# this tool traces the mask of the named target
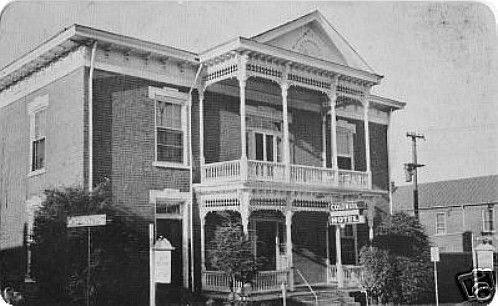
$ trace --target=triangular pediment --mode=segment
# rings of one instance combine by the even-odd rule
[[[350,45],[325,19],[321,13],[316,11],[265,32],[251,38],[258,42],[267,44],[317,58],[374,73],[373,69],[368,65]]]

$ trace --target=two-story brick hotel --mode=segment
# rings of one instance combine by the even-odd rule
[[[79,25],[68,28],[0,70],[0,172],[1,248],[4,255],[19,256],[19,249],[27,253],[34,212],[43,200],[43,191],[47,188],[79,185],[89,189],[107,178],[111,181],[113,201],[141,220],[135,224],[146,232],[149,223],[155,223],[157,236],[163,235],[174,245],[172,285],[215,294],[227,291],[227,277],[211,268],[208,249],[222,211],[232,211],[240,218],[243,228],[252,238],[256,256],[265,257],[265,265],[253,281],[252,293],[279,292],[284,281],[292,291],[304,284],[349,288],[357,287],[361,269],[358,265],[358,252],[373,236],[373,221],[376,211],[389,212],[388,130],[391,113],[404,107],[404,103],[371,94],[372,87],[378,85],[382,79],[319,12],[316,11],[250,38],[238,37],[199,54]],[[19,267],[23,275],[28,267]]]

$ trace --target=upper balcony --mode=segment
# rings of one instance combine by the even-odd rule
[[[368,172],[345,170],[336,170],[329,168],[298,165],[292,164],[287,169],[285,164],[277,162],[272,162],[252,160],[232,160],[234,161],[219,162],[202,165],[201,181],[203,185],[217,185],[230,182],[264,182],[287,183],[296,185],[309,186],[353,189],[365,189],[370,188],[370,176]]]

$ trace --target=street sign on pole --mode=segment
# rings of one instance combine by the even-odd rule
[[[92,215],[76,216],[68,217],[67,222],[67,227],[70,228],[78,227],[82,227],[101,226],[106,225],[106,214],[101,214],[97,215]]]
[[[106,214],[100,214],[98,215],[91,215],[75,216],[71,216],[67,218],[67,227],[72,228],[87,227],[87,280],[86,301],[86,305],[89,306],[90,304],[90,278],[91,256],[91,227],[98,226],[105,226],[107,221],[106,218]]]
[[[437,262],[441,261],[440,260],[439,252],[439,248],[437,247],[431,247],[430,251],[431,253],[431,260],[434,264],[434,274],[435,292],[436,306],[440,305],[439,304],[438,295],[438,286],[437,267]]]

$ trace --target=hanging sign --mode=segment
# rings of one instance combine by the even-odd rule
[[[331,215],[329,217],[329,224],[332,225],[338,225],[357,224],[361,224],[365,223],[365,217],[362,215],[352,213],[341,216],[337,216]]]

